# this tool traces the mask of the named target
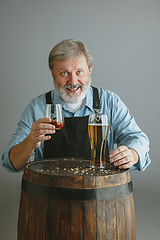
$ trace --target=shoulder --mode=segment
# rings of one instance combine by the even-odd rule
[[[37,106],[37,105],[41,106],[42,104],[42,106],[46,104],[46,96],[48,95],[52,96],[50,97],[53,98],[55,94],[55,89],[53,90],[51,90],[45,93],[41,94],[34,98],[33,98],[29,104],[31,106]]]
[[[108,102],[112,103],[110,102],[115,102],[115,103],[119,101],[120,99],[120,97],[115,93],[109,90],[108,90],[101,88],[95,87],[98,89],[99,97],[101,101],[104,101],[110,103]]]
[[[36,121],[38,119],[43,117],[44,116],[44,112],[46,101],[46,93],[45,93],[43,94],[42,94],[32,99],[24,111],[22,115],[22,118],[29,118],[29,117],[33,120],[31,121]]]
[[[119,96],[115,93],[111,91],[101,88],[97,88],[98,90],[100,101],[100,103],[101,111],[108,114],[110,113],[111,114],[115,112],[116,112],[121,109],[121,110],[126,108],[125,104],[123,102]]]
[[[46,101],[46,93],[45,93],[43,94],[42,94],[32,99],[30,103],[28,104],[32,105],[35,105],[43,103],[47,102]]]

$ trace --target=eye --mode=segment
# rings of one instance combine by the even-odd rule
[[[77,73],[78,74],[82,74],[84,72],[82,70],[78,70]]]
[[[65,71],[60,73],[62,74],[60,75],[64,76],[68,76],[68,72]]]

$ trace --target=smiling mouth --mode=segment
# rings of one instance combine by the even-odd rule
[[[80,86],[75,88],[74,87],[70,88],[67,87],[66,89],[72,92],[77,92],[79,90]]]
[[[73,93],[77,92],[81,87],[82,90],[82,85],[80,84],[76,84],[78,85],[69,85],[65,86],[65,90],[66,89],[71,92]]]

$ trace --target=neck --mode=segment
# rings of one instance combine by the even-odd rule
[[[80,100],[75,103],[69,103],[65,102],[65,105],[67,109],[73,112],[75,112],[79,109],[82,104],[84,98],[81,98]]]

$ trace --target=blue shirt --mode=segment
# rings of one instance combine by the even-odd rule
[[[133,117],[129,113],[128,109],[121,100],[115,93],[99,88],[98,89],[100,100],[100,109],[99,113],[103,113],[108,115],[109,125],[109,133],[107,138],[108,142],[109,152],[113,151],[115,144],[118,146],[124,145],[135,150],[139,156],[139,162],[132,167],[131,166],[131,170],[138,170],[143,171],[147,168],[151,161],[148,154],[149,150],[149,141],[147,137],[140,129],[137,125]],[[39,119],[44,117],[44,111],[46,102],[45,93],[35,98],[31,101],[23,113],[21,118],[18,124],[18,127],[15,134],[12,135],[12,138],[8,146],[4,151],[2,157],[2,163],[5,168],[9,171],[16,171],[13,166],[9,158],[9,153],[11,148],[16,145],[22,142],[30,133],[31,128],[33,123]],[[90,87],[87,93],[87,95],[81,107],[74,113],[68,110],[65,105],[63,100],[59,96],[55,89],[51,93],[53,103],[61,103],[64,111],[64,117],[76,117],[87,116],[95,112],[93,108],[93,91],[91,87]],[[38,160],[43,159],[44,142],[42,142],[40,147],[35,150],[34,155],[30,159],[30,161],[34,160]]]

